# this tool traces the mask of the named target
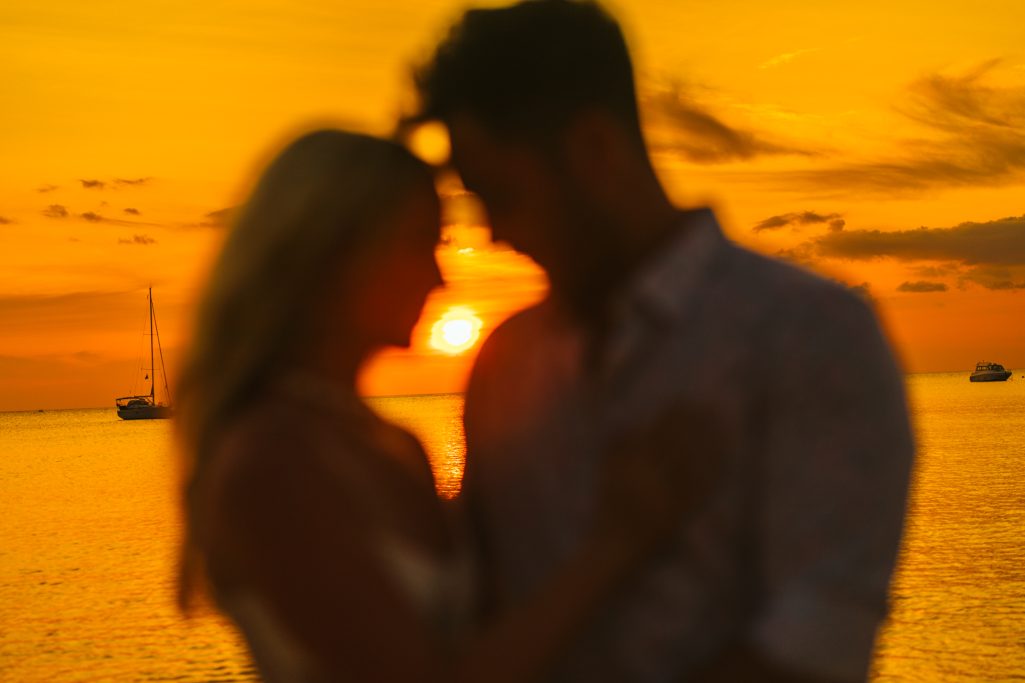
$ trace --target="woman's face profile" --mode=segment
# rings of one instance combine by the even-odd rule
[[[412,330],[419,318],[427,296],[435,287],[444,284],[434,255],[440,235],[440,203],[433,185],[420,180],[398,197],[397,202],[372,229],[370,243],[351,264],[340,268],[333,293],[336,321],[348,325],[348,333],[360,335],[368,346],[408,346]]]

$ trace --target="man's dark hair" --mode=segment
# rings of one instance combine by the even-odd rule
[[[574,114],[591,107],[607,111],[640,135],[633,71],[625,39],[616,21],[598,4],[590,0],[527,0],[506,8],[468,10],[437,49],[432,60],[413,74],[420,98],[420,110],[414,119],[448,121],[455,113],[468,113],[490,130],[515,137],[540,140],[560,131]]]

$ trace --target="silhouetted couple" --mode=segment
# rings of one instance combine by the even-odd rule
[[[452,165],[486,207],[493,235],[535,258],[551,278],[548,298],[498,327],[481,350],[466,397],[467,464],[458,516],[438,500],[425,452],[412,436],[374,414],[355,394],[355,376],[368,355],[387,345],[406,345],[427,294],[441,282],[434,253],[439,234],[439,205],[431,169],[397,143],[339,131],[313,132],[290,145],[268,168],[236,222],[207,288],[181,387],[181,438],[189,456],[183,597],[202,583],[243,633],[262,675],[269,681],[854,681],[866,677],[876,632],[887,612],[887,591],[900,537],[912,452],[901,379],[869,306],[844,287],[742,249],[724,238],[711,211],[675,209],[656,177],[642,139],[630,59],[617,23],[590,1],[535,0],[504,9],[469,10],[417,76],[423,120],[441,121],[451,133]]]

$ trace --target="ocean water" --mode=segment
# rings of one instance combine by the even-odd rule
[[[168,421],[121,422],[111,409],[0,414],[0,681],[243,681],[256,679],[240,642],[218,615],[205,613],[184,620],[174,606],[174,570],[180,525],[176,487],[178,472]],[[1025,379],[1018,374],[1008,383],[970,384],[965,373],[909,376],[908,383],[919,449],[907,529],[892,595],[893,613],[878,642],[873,679],[879,681],[1001,681],[1025,679]],[[441,493],[457,493],[464,455],[460,395],[371,399],[372,407],[419,435],[431,457]]]
[[[875,665],[878,681],[998,681],[1025,680],[1025,378],[1019,369],[1010,382],[970,383],[966,373],[912,375],[908,384],[918,444],[918,454],[901,557],[891,590],[892,614],[877,646]]]

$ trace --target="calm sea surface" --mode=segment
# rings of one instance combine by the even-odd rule
[[[255,679],[242,648],[228,627],[212,614],[182,620],[173,604],[175,551],[180,528],[175,487],[177,469],[167,421],[121,422],[111,409],[0,414],[0,681],[238,681]],[[966,374],[915,375],[908,378],[920,448],[907,533],[893,593],[893,614],[879,644],[875,665],[877,681],[1025,681],[1025,382],[1020,372],[1008,383],[969,384]],[[442,492],[457,491],[464,453],[460,421],[461,395],[372,399],[378,412],[408,427],[422,439],[431,456]]]

